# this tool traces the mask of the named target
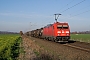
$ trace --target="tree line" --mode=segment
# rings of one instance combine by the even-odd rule
[[[5,31],[0,31],[0,34],[20,34],[16,32],[11,32]]]
[[[90,34],[90,31],[78,31],[80,32],[74,31],[76,32],[71,32],[71,34]]]

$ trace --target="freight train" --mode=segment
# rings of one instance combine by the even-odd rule
[[[69,40],[70,38],[70,28],[67,22],[56,22],[52,24],[49,24],[46,26],[42,28],[30,31],[26,33],[29,37],[30,36],[38,38],[42,38],[48,40],[50,40],[56,42],[64,42]]]

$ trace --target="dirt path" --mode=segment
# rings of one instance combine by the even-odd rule
[[[21,47],[23,52],[23,53],[20,54],[19,59],[20,60],[33,60],[36,56],[33,51],[33,49],[31,49],[31,44],[32,46],[33,41],[29,39],[25,36],[23,34],[22,39]]]
[[[61,44],[49,41],[44,40],[31,37],[26,37],[24,36],[22,37],[23,41],[23,45],[25,53],[23,57],[23,60],[90,60],[90,53],[79,50],[64,46],[65,45]]]
[[[23,35],[22,38],[22,44],[21,44],[23,48],[24,52],[25,53],[21,54],[20,53],[19,60],[56,60],[54,59],[59,60],[55,55],[55,57],[47,52],[47,50],[45,50],[41,47],[35,43],[37,41],[29,39],[28,37]]]

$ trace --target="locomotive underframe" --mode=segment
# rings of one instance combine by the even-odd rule
[[[68,41],[70,38],[70,36],[57,36],[56,39],[58,41]]]
[[[70,36],[56,36],[58,37],[50,36],[42,36],[44,39],[49,40],[56,41],[56,42],[60,41],[58,42],[64,41],[68,41],[70,38]]]

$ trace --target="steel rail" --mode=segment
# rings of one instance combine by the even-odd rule
[[[66,46],[78,49],[85,51],[90,52],[90,49],[88,49],[76,46],[68,44],[63,44]]]

